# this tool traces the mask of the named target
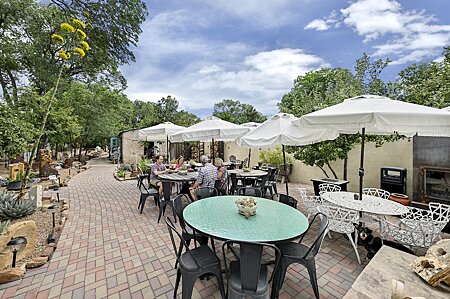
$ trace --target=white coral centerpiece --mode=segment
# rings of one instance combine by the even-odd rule
[[[251,197],[247,200],[246,196],[245,198],[244,196],[243,198],[236,201],[236,204],[238,208],[238,212],[242,215],[243,215],[247,218],[256,214],[257,204],[256,206],[256,201]]]

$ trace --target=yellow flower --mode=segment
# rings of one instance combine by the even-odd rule
[[[67,23],[62,23],[60,27],[61,27],[62,30],[69,32],[75,32],[75,28],[71,25]]]
[[[63,50],[61,50],[58,52],[58,56],[65,60],[69,59],[70,57],[70,53],[67,52]]]
[[[87,36],[85,32],[80,29],[77,29],[76,32],[78,34],[81,39],[85,39],[86,37]]]
[[[64,43],[64,38],[60,35],[56,34],[52,34],[51,36],[52,40],[53,40],[60,43]]]
[[[85,41],[80,41],[80,44],[83,46],[84,50],[88,51],[90,48],[89,44]]]
[[[80,27],[84,29],[86,28],[86,26],[81,20],[77,19],[73,19],[72,22],[76,27]]]
[[[74,51],[75,52],[81,57],[84,57],[85,55],[85,51],[82,49],[78,47],[76,47],[73,49]]]

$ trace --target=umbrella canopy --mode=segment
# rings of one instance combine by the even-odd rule
[[[450,106],[443,108],[442,109],[447,111],[450,112]]]
[[[184,129],[185,129],[185,127],[176,125],[170,122],[165,122],[160,124],[139,130],[137,134],[136,139],[150,141],[159,140],[163,140],[165,141],[168,135],[174,134]]]
[[[335,130],[313,129],[302,129],[293,125],[293,121],[298,120],[298,118],[291,114],[283,113],[277,113],[259,126],[242,137],[237,141],[239,145],[252,148],[270,148],[278,145],[282,145],[283,153],[283,161],[286,168],[285,153],[285,145],[296,146],[301,146],[315,143],[327,140],[335,139],[340,134]],[[286,186],[286,193],[289,194],[287,180],[285,180]]]
[[[386,97],[371,95],[364,95],[344,100],[342,103],[302,116],[299,120],[293,122],[301,128],[325,128],[336,129],[341,133],[351,134],[360,132],[362,137],[361,146],[361,154],[359,174],[360,176],[360,199],[362,199],[362,194],[364,170],[364,150],[365,134],[389,134],[396,133],[410,137],[415,135],[428,136],[450,136],[450,113],[444,110],[390,99]]]
[[[225,121],[213,116],[211,116],[206,118],[200,122],[189,127],[183,130],[169,136],[169,140],[172,142],[193,141],[209,141],[212,139],[219,141],[235,140],[245,134],[251,129]]]
[[[444,110],[390,99],[386,97],[371,95],[363,95],[345,100],[341,103],[303,116],[298,120],[293,123],[304,128],[324,128],[324,127],[336,129],[341,133],[349,134],[361,132],[364,127],[366,134],[391,134],[395,132],[410,137],[416,134],[423,136],[450,136],[450,123],[449,114]]]
[[[238,140],[238,145],[253,148],[269,148],[279,145],[302,146],[328,140],[336,139],[339,134],[336,130],[314,129],[301,129],[293,124],[293,122],[299,119],[292,114],[282,113],[277,113],[262,124],[245,135]]]

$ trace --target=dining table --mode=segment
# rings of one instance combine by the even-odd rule
[[[218,196],[205,198],[194,202],[190,204],[184,209],[183,214],[184,219],[187,225],[207,236],[224,241],[228,240],[277,244],[290,241],[299,237],[306,231],[309,225],[308,221],[305,215],[298,210],[280,202],[258,197],[253,197],[257,207],[255,215],[247,218],[239,213],[236,201],[249,196]],[[261,262],[262,246],[253,244],[242,243],[240,248],[241,265],[246,268]]]
[[[248,178],[262,177],[263,176],[268,175],[268,173],[267,171],[259,170],[248,170],[238,169],[234,169],[232,170],[228,170],[228,173],[231,174],[236,174],[237,177]]]
[[[359,194],[351,192],[327,192],[320,195],[323,199],[333,204],[347,209],[384,216],[398,216],[404,214],[408,211],[408,208],[396,202],[383,198],[370,195],[363,195],[361,201],[359,198]]]
[[[178,171],[174,171],[176,172],[169,173],[165,173],[158,175],[158,177],[162,182],[163,186],[165,184],[180,183],[182,184],[176,184],[177,186],[178,194],[185,194],[190,198],[192,199],[189,188],[191,183],[195,182],[198,176],[198,172],[193,171],[191,172],[187,171],[186,173],[181,173]]]

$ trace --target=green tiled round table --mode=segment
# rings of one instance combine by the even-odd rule
[[[261,198],[255,198],[257,205],[256,215],[247,218],[239,214],[235,201],[245,196],[220,196],[216,197],[211,197],[196,201],[188,205],[184,210],[183,215],[187,224],[193,228],[211,237],[223,240],[232,240],[253,242],[279,243],[297,238],[307,230],[308,226],[308,221],[305,215],[298,210],[284,204],[272,200]]]

